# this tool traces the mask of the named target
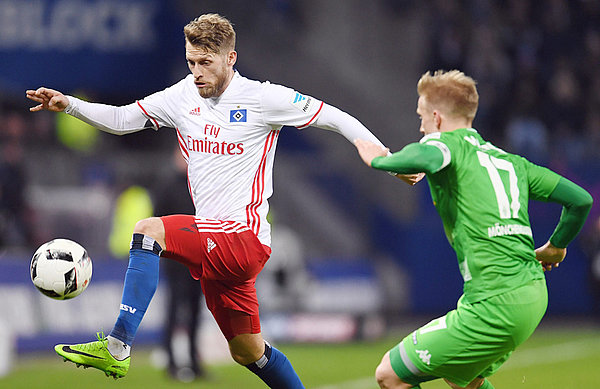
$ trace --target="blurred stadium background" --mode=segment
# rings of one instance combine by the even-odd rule
[[[429,0],[324,1],[310,0],[203,0],[0,0],[0,296],[0,374],[9,376],[13,365],[44,349],[45,354],[56,341],[84,341],[100,327],[109,332],[119,303],[132,222],[152,212],[152,197],[172,173],[171,158],[177,139],[170,128],[116,137],[89,128],[61,114],[29,113],[24,91],[41,85],[99,102],[124,105],[170,85],[186,75],[182,26],[200,13],[217,12],[233,20],[238,36],[238,70],[247,77],[287,85],[338,107],[358,118],[394,151],[419,138],[415,81],[427,70],[459,68],[479,81],[480,107],[474,126],[489,140],[508,151],[519,153],[574,180],[600,199],[600,2],[593,0],[465,0],[461,1]],[[462,284],[455,260],[430,199],[426,182],[410,188],[385,174],[368,170],[357,157],[354,147],[339,136],[312,129],[283,129],[274,172],[275,195],[271,198],[274,254],[258,283],[266,337],[279,342],[342,342],[380,339],[396,329],[443,314],[457,302]],[[600,205],[595,204],[584,230],[570,247],[566,264],[547,276],[551,293],[547,321],[566,328],[575,325],[597,329],[600,315]],[[29,257],[41,243],[56,237],[67,237],[85,245],[94,261],[93,282],[83,296],[68,302],[55,302],[39,294],[29,282]],[[136,342],[159,347],[165,312],[165,291],[160,286]],[[530,210],[536,244],[545,243],[559,217],[560,208],[536,202]],[[201,343],[207,360],[227,361],[225,346],[206,311]]]

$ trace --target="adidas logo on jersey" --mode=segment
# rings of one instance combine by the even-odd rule
[[[199,116],[201,115],[200,110],[201,112],[201,108],[199,107],[198,107],[194,109],[189,112],[190,115],[194,115]]]
[[[207,238],[207,251],[208,253],[217,246],[216,243],[209,238]]]

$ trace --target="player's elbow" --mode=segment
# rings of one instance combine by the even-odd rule
[[[582,195],[578,205],[580,207],[583,209],[591,210],[593,203],[593,198],[589,192],[585,191],[586,192]]]
[[[125,128],[117,127],[101,126],[97,126],[97,129],[110,134],[120,136],[130,134],[145,129],[143,128]]]
[[[582,190],[580,194],[574,198],[571,207],[570,207],[572,211],[585,218],[588,216],[593,204],[593,198],[586,190]]]

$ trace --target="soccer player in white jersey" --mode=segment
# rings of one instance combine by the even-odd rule
[[[118,319],[109,335],[98,334],[98,341],[75,345],[57,345],[54,350],[66,360],[97,368],[116,378],[123,377],[129,369],[130,348],[138,327],[157,287],[159,256],[179,261],[188,267],[193,277],[200,280],[208,307],[228,342],[233,359],[259,376],[270,388],[303,388],[301,382],[285,355],[264,341],[261,334],[255,280],[270,255],[270,226],[266,219],[269,198],[272,193],[272,170],[276,144],[282,126],[287,125],[301,129],[311,125],[338,132],[352,142],[359,137],[383,146],[358,120],[336,108],[286,87],[247,79],[233,69],[237,58],[234,29],[228,20],[217,14],[205,14],[193,20],[184,28],[186,57],[191,74],[171,87],[129,105],[119,107],[85,102],[47,88],[26,91],[27,97],[39,104],[30,110],[63,111],[107,132],[120,135],[151,128],[169,127],[175,129],[181,151],[188,163],[188,185],[196,210],[196,215],[175,215],[141,220],[135,225]],[[408,175],[400,178],[413,185],[421,177]]]

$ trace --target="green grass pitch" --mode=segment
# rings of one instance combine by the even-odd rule
[[[511,358],[491,380],[497,389],[554,389],[600,388],[600,328],[540,328],[530,339],[515,352]],[[196,389],[244,389],[265,388],[261,381],[245,369],[234,364],[209,365],[210,381],[196,381],[190,385],[169,380],[164,371],[153,367],[150,361],[150,352],[146,349],[134,350],[130,372],[125,378],[115,381],[96,369],[77,369],[72,363],[64,363],[51,349],[46,353],[20,357],[9,375],[0,379],[0,388],[23,389],[43,388],[47,389],[80,388],[88,389],[121,388],[165,389],[192,387]],[[277,346],[289,357],[307,387],[311,389],[378,389],[373,377],[373,372],[383,353],[396,344],[401,334],[396,337],[389,337],[376,341],[330,345],[316,344],[282,344]],[[442,381],[438,380],[421,385],[425,389],[449,388]]]

